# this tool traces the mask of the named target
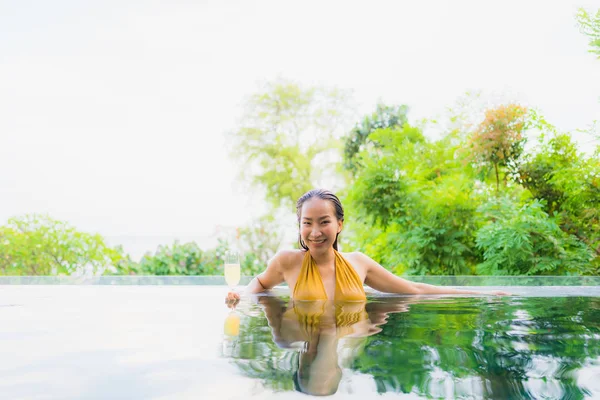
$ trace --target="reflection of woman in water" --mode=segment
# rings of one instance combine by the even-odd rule
[[[339,360],[339,351],[341,347],[355,355],[365,338],[380,331],[380,325],[384,324],[389,313],[407,311],[407,299],[397,299],[383,298],[373,302],[333,302],[327,301],[291,302],[287,305],[276,296],[259,296],[256,301],[262,306],[272,332],[273,340],[280,348],[297,350],[297,354],[295,358],[296,370],[293,374],[294,387],[297,391],[314,395],[330,395],[336,393],[342,377],[342,371]]]
[[[344,213],[340,200],[331,192],[319,189],[309,191],[298,199],[296,208],[299,227],[299,242],[301,249],[280,251],[270,260],[265,271],[254,278],[246,288],[246,293],[259,293],[270,289],[284,282],[293,290],[292,296],[295,301],[314,300],[365,301],[364,284],[382,292],[402,294],[484,294],[476,291],[455,289],[411,282],[394,275],[365,254],[358,252],[338,253],[338,236],[343,229]],[[229,292],[227,298],[227,302],[236,302],[239,298],[239,293]],[[491,292],[491,294],[503,295],[508,293],[500,292]]]

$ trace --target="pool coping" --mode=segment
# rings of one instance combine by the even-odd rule
[[[0,285],[169,285],[195,285],[199,286],[210,285],[226,286],[223,276],[161,276],[139,275],[117,276],[87,276],[0,276]],[[600,286],[600,276],[402,276],[402,278],[415,282],[444,286],[476,286],[480,287],[491,286]],[[239,285],[245,285],[253,278],[249,276],[243,276]]]

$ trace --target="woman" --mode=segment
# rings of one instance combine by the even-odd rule
[[[365,254],[358,252],[342,253],[338,252],[337,239],[343,228],[344,212],[340,201],[336,195],[329,191],[321,189],[315,189],[306,193],[298,199],[296,208],[299,226],[299,242],[302,249],[280,251],[270,261],[265,271],[254,278],[247,287],[247,293],[258,293],[268,290],[285,281],[292,291],[292,300],[312,300],[364,301],[366,298],[363,283],[380,292],[400,294],[482,294],[509,295],[509,293],[498,291],[485,293],[476,291],[455,289],[413,282],[400,278],[384,268]],[[229,292],[226,301],[230,303],[239,301],[239,293]]]

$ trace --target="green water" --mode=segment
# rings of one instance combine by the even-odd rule
[[[426,398],[492,398],[496,399],[561,398],[576,399],[600,397],[600,296],[541,297],[517,296],[504,298],[496,297],[373,297],[366,303],[364,317],[359,312],[349,311],[344,318],[336,318],[336,314],[295,313],[288,299],[262,295],[257,302],[242,303],[236,312],[240,317],[239,335],[228,338],[222,355],[238,368],[241,375],[255,379],[264,387],[280,392],[301,391],[314,394],[355,393],[368,387],[373,392],[406,394]]]

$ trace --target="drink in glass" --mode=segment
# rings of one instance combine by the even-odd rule
[[[226,281],[230,288],[234,287],[239,284],[240,278],[240,268],[239,253],[232,251],[225,254],[224,267],[224,276]]]

